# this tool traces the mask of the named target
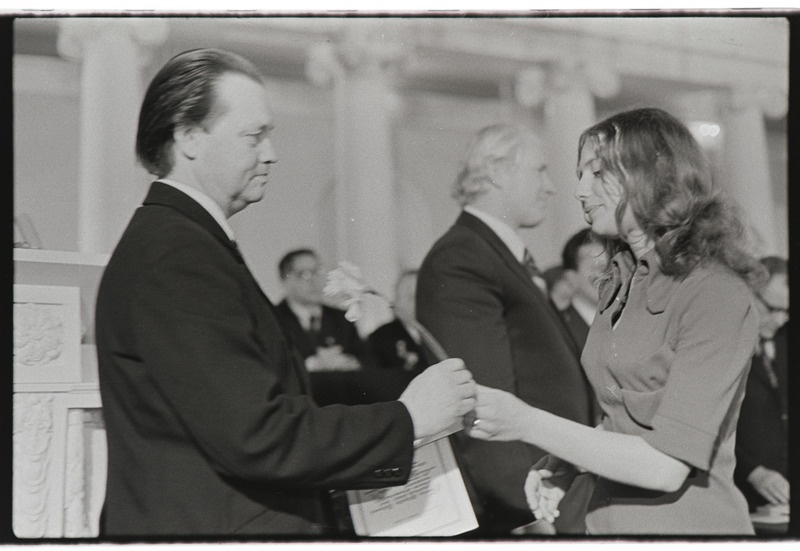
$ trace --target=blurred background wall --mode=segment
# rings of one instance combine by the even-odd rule
[[[249,265],[271,299],[282,298],[276,264],[286,250],[302,246],[316,247],[329,267],[344,259],[358,263],[375,286],[389,294],[397,272],[418,265],[429,247],[453,222],[459,210],[448,194],[470,137],[479,127],[499,121],[516,121],[536,128],[548,143],[550,174],[558,189],[548,221],[523,236],[543,268],[557,263],[564,240],[585,224],[573,195],[578,136],[585,127],[618,110],[648,106],[664,107],[689,124],[713,160],[718,180],[742,205],[761,254],[788,254],[787,220],[786,125],[788,79],[788,22],[781,18],[546,18],[318,18],[207,18],[19,18],[14,24],[14,209],[33,223],[44,249],[109,254],[135,208],[141,203],[151,179],[135,162],[133,150],[136,120],[144,89],[156,70],[173,54],[195,47],[221,47],[253,59],[266,76],[275,115],[274,143],[279,156],[264,200],[231,218]]]

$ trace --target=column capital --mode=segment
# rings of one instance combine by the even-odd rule
[[[520,104],[526,107],[536,107],[545,101],[549,96],[576,90],[586,90],[594,96],[605,99],[615,96],[621,87],[619,74],[603,59],[584,60],[574,58],[564,59],[549,66],[535,65],[524,69],[517,74],[515,85],[515,97]]]
[[[728,108],[734,111],[737,111],[755,107],[764,115],[773,119],[779,119],[787,115],[788,109],[788,94],[785,90],[781,90],[777,88],[761,88],[740,86],[732,88],[728,97]]]
[[[128,18],[66,18],[59,21],[59,32],[57,42],[58,53],[64,58],[71,61],[81,61],[85,56],[88,49],[106,40],[124,38],[130,39],[140,46],[154,47],[163,44],[168,34],[167,22],[160,19]]]
[[[318,86],[324,86],[349,74],[389,74],[400,67],[409,57],[409,49],[401,40],[393,38],[386,28],[378,26],[359,26],[350,28],[337,40],[316,43],[308,49],[305,66],[306,75],[310,82]]]

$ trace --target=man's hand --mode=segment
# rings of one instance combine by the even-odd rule
[[[412,418],[416,440],[432,436],[447,429],[475,407],[476,385],[470,373],[461,359],[452,358],[430,366],[411,381],[399,399],[407,408]]]
[[[789,503],[790,485],[787,479],[778,472],[760,465],[752,470],[747,478],[748,482],[771,504],[785,504]]]

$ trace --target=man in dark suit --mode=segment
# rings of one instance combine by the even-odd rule
[[[760,316],[760,336],[747,381],[746,391],[741,408],[737,428],[735,481],[745,496],[752,512],[763,505],[787,506],[790,498],[788,423],[788,360],[787,355],[789,327],[788,315],[789,299],[788,272],[786,259],[770,256],[761,260],[769,272],[769,279],[759,290],[756,301]]]
[[[418,373],[433,362],[433,354],[425,347],[420,334],[413,322],[416,318],[415,305],[416,289],[418,270],[406,270],[400,274],[395,285],[395,297],[393,307],[395,318],[373,331],[368,338],[368,345],[377,366],[381,368],[398,369],[414,374]]]
[[[449,354],[466,359],[478,384],[510,391],[531,405],[588,425],[593,417],[588,385],[579,363],[579,351],[559,315],[549,301],[542,281],[517,230],[536,226],[544,219],[552,185],[547,175],[540,142],[532,132],[511,125],[495,125],[479,131],[470,148],[466,164],[455,184],[454,195],[464,209],[453,226],[436,242],[426,256],[419,273],[416,304],[419,320],[436,337]],[[507,536],[513,528],[534,521],[522,489],[531,466],[546,454],[541,450],[519,442],[488,442],[473,440],[461,434],[452,438],[458,459],[472,486],[473,503],[480,525],[477,536]]]
[[[571,290],[568,304],[561,307],[553,300],[565,321],[579,349],[583,349],[597,308],[598,298],[598,282],[609,260],[603,244],[599,242],[589,228],[583,228],[568,239],[562,251],[562,279]]]
[[[345,318],[345,311],[323,304],[324,273],[318,256],[314,250],[304,248],[290,251],[283,256],[278,265],[279,274],[286,296],[276,307],[276,311],[286,333],[303,357],[309,370],[334,368],[343,370],[356,369],[371,363],[367,356],[366,345],[359,335],[356,325]]]
[[[307,381],[276,319],[274,308],[252,276],[238,250],[228,218],[251,203],[261,200],[275,154],[271,141],[272,117],[262,79],[254,65],[234,53],[208,49],[185,52],[169,60],[149,85],[140,112],[136,149],[140,162],[158,178],[127,227],[107,265],[97,296],[96,334],[101,394],[108,441],[108,475],[101,531],[104,536],[186,536],[327,535],[326,506],[327,489],[382,487],[406,483],[411,466],[414,439],[441,431],[474,406],[474,383],[459,359],[436,364],[411,383],[398,401],[357,407],[315,405],[306,393]]]

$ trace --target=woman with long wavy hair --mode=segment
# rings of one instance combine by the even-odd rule
[[[585,519],[588,534],[753,534],[746,502],[733,483],[735,430],[759,323],[751,290],[763,276],[759,262],[748,253],[736,209],[714,184],[706,158],[687,127],[662,110],[648,108],[619,113],[587,129],[579,140],[578,183],[575,193],[593,233],[607,240],[614,255],[600,283],[598,308],[581,358],[604,413],[599,427],[592,429],[529,406],[508,393],[480,386],[472,437],[488,440],[523,440],[551,453],[532,468],[524,490],[536,518],[553,521],[559,502],[577,474],[587,470],[596,479]]]

